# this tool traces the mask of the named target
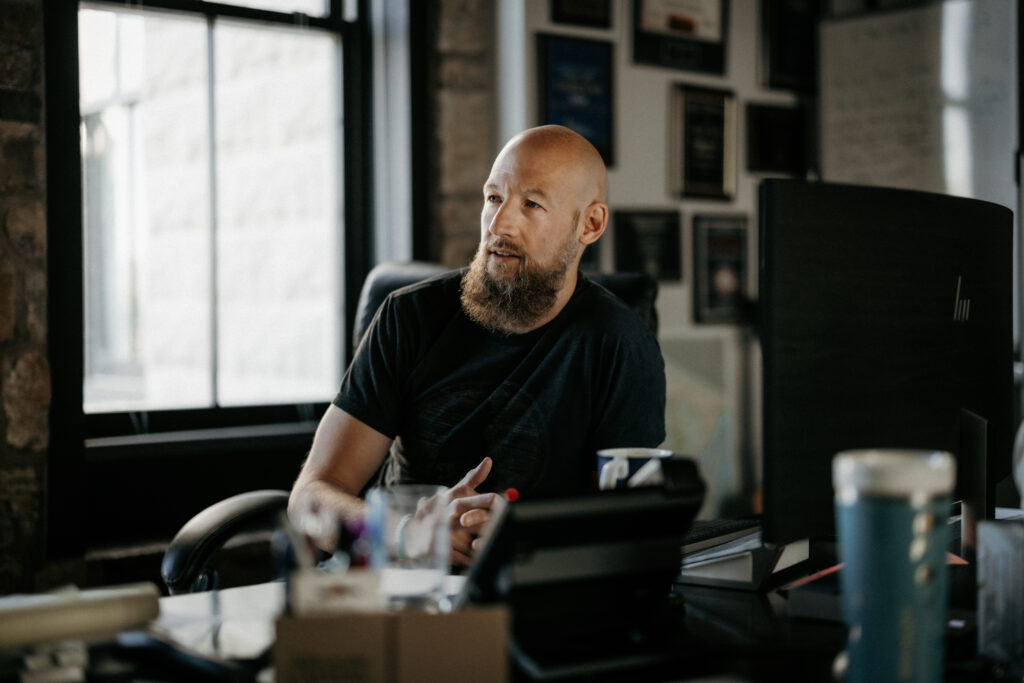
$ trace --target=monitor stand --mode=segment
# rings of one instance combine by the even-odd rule
[[[992,518],[995,509],[988,507],[995,502],[988,499],[986,467],[988,420],[966,409],[961,409],[959,419],[959,449],[956,455],[958,461],[957,470],[957,489],[960,493],[961,501],[961,557],[973,564],[977,550],[977,524],[979,520]]]

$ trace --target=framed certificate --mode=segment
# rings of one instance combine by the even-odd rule
[[[539,123],[564,125],[580,134],[593,144],[609,167],[614,164],[613,91],[612,43],[608,42],[538,33],[538,49]]]
[[[661,281],[678,281],[682,279],[681,232],[679,211],[674,210],[614,210],[612,214],[615,248],[615,270],[619,272],[630,271],[642,271]]]
[[[748,103],[746,107],[747,155],[747,170],[756,173],[783,173],[799,177],[806,175],[807,170],[806,117],[804,111],[798,107]]]
[[[693,231],[694,239],[694,317],[696,323],[739,323],[745,321],[745,285],[747,274],[747,220],[745,216],[727,215],[696,215],[694,219]]]
[[[724,75],[728,22],[727,0],[634,0],[634,61],[638,63]]]
[[[817,27],[821,12],[821,2],[808,0],[774,0],[762,3],[762,33],[761,81],[768,88],[793,90],[808,93],[816,92],[817,38]]]
[[[719,199],[731,199],[736,192],[736,110],[735,98],[732,92],[678,84],[674,89],[672,118],[674,155],[672,176],[675,186],[675,194],[684,197],[697,197]]]
[[[599,28],[611,28],[611,0],[551,0],[551,22]]]

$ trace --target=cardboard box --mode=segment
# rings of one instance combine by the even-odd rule
[[[280,616],[276,623],[276,639],[274,651],[275,680],[281,682],[316,682],[339,681],[364,682],[391,681],[389,666],[391,652],[389,616],[381,613],[351,613],[337,616]]]
[[[334,615],[282,616],[276,622],[277,636],[275,648],[275,680],[284,683],[307,683],[333,681],[387,683],[408,683],[448,679],[506,682],[510,676],[507,648],[509,625],[508,609],[503,606],[473,608],[446,614],[432,614],[421,612],[354,612]]]

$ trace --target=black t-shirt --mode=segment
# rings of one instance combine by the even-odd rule
[[[479,491],[500,491],[513,486],[524,495],[554,495],[594,489],[595,451],[603,448],[659,445],[665,437],[665,366],[655,337],[642,320],[617,297],[580,274],[577,287],[566,306],[553,321],[527,334],[506,336],[486,330],[463,314],[460,299],[460,273],[442,275],[390,294],[377,313],[344,376],[333,404],[394,441],[384,474],[385,483],[412,482],[452,486],[487,455],[493,459],[493,469]]]

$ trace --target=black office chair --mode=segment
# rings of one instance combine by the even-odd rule
[[[161,575],[170,593],[176,594],[210,590],[218,586],[218,574],[210,562],[227,541],[242,533],[274,528],[287,504],[289,491],[273,489],[241,493],[209,506],[187,522],[173,538],[162,559]],[[357,345],[380,305],[390,292],[452,269],[439,264],[423,262],[381,264],[372,269],[365,280],[358,303],[353,333],[353,345]],[[639,314],[644,323],[656,334],[659,325],[655,303],[658,289],[656,280],[646,273],[614,273],[610,274],[587,274],[588,278],[607,288],[622,299]]]

